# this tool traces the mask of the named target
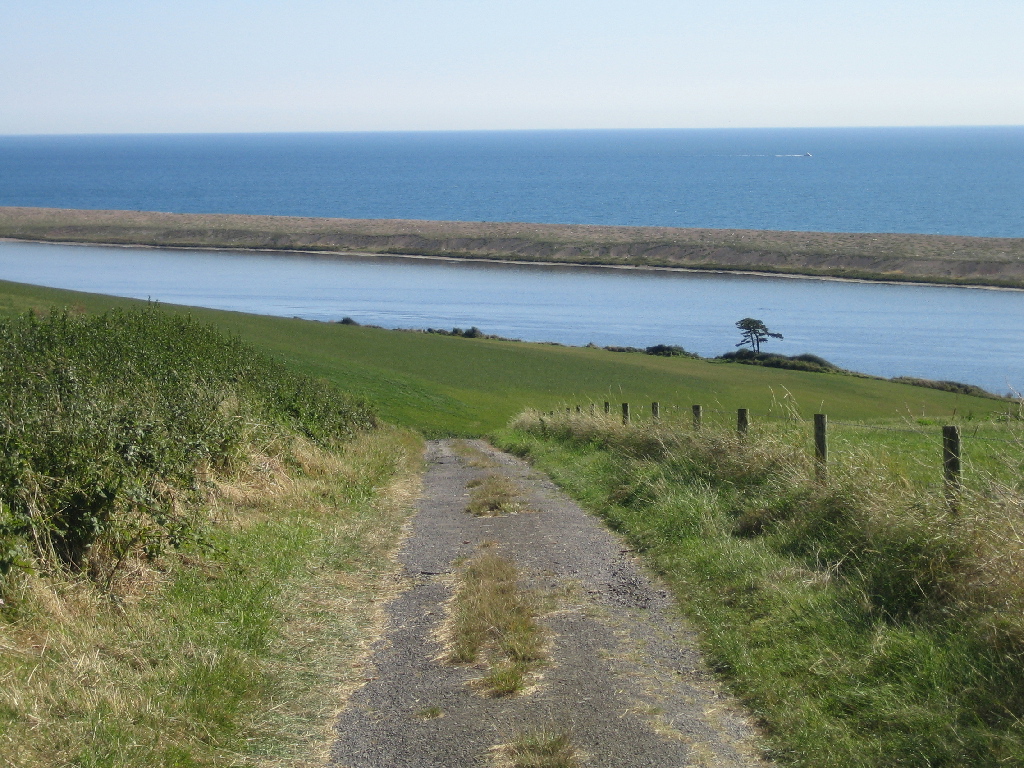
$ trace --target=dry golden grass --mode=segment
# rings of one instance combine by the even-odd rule
[[[501,764],[516,768],[574,768],[581,764],[569,733],[549,728],[542,728],[524,732],[516,736],[511,743],[498,746],[495,750],[499,755]]]
[[[466,486],[472,489],[470,500],[466,511],[477,516],[491,516],[517,513],[524,510],[520,495],[520,488],[509,478],[503,474],[490,473],[482,477],[471,481]]]
[[[455,440],[450,444],[454,453],[464,459],[469,466],[479,468],[489,468],[497,466],[497,463],[485,452],[465,440]]]

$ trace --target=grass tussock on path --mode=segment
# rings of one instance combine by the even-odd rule
[[[519,490],[514,481],[502,474],[489,473],[480,478],[470,481],[467,487],[471,488],[470,500],[466,511],[477,516],[490,516],[517,513],[523,509]]]
[[[452,605],[450,625],[451,641],[448,660],[454,663],[470,663],[485,660],[490,670],[478,682],[479,687],[490,696],[507,696],[522,690],[528,673],[545,659],[542,630],[536,620],[534,607],[517,586],[518,575],[514,564],[491,548],[486,546],[464,566]]]
[[[936,481],[929,485],[907,479],[919,457],[890,453],[882,442],[839,443],[826,482],[816,480],[808,430],[799,424],[757,425],[744,440],[731,429],[708,424],[698,432],[683,423],[624,427],[617,420],[566,415],[541,418],[529,411],[496,437],[497,445],[529,458],[626,537],[671,586],[680,604],[699,626],[711,661],[763,719],[779,762],[811,768],[879,768],[883,766],[999,766],[1024,764],[1024,526],[1024,497],[1017,473],[983,475],[977,467],[954,512]],[[1019,467],[1019,454],[1008,453],[1002,459]]]
[[[362,435],[336,453],[300,440],[273,455],[263,455],[219,482],[209,501],[203,544],[182,549],[151,562],[137,558],[123,568],[108,593],[79,575],[41,572],[19,579],[0,623],[0,764],[31,768],[50,766],[154,766],[323,765],[334,715],[360,674],[358,663],[378,621],[378,603],[394,565],[390,559],[417,488],[421,441],[409,433],[384,429]]]
[[[580,765],[570,734],[550,729],[540,729],[519,734],[510,744],[503,745],[500,749],[513,768],[576,768]]]

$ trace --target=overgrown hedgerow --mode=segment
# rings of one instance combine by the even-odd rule
[[[0,576],[45,561],[95,573],[115,565],[128,551],[141,549],[154,555],[194,534],[194,521],[180,502],[186,495],[200,493],[210,472],[229,468],[255,444],[292,431],[326,447],[341,444],[377,422],[368,406],[323,383],[291,372],[247,345],[191,318],[169,314],[153,306],[139,311],[117,311],[82,317],[55,311],[43,317],[32,314],[0,322]],[[102,541],[105,563],[89,556]]]
[[[781,763],[810,766],[992,766],[1024,763],[1024,525],[1024,497],[1017,488],[976,479],[952,507],[939,484],[929,490],[905,480],[900,462],[879,451],[844,451],[831,465],[827,479],[818,478],[808,447],[809,431],[798,422],[759,426],[745,437],[711,424],[695,431],[689,424],[645,423],[628,426],[604,416],[526,412],[495,438],[504,447],[528,456],[624,534],[669,581],[683,605],[701,623],[712,660],[764,717]]]

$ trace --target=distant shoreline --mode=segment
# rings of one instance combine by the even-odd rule
[[[935,235],[724,230],[512,223],[346,219],[220,214],[181,214],[149,212],[0,207],[0,239],[61,244],[351,256],[386,256],[447,261],[489,262],[518,265],[595,267],[632,270],[728,274],[889,284],[939,285],[1024,291],[1024,238],[985,238]]]

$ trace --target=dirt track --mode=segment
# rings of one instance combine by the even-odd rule
[[[470,443],[487,454],[487,467],[474,466],[453,451],[450,440],[429,443],[423,498],[400,556],[407,587],[388,606],[388,630],[371,657],[365,685],[353,695],[338,721],[331,765],[346,768],[487,766],[501,764],[496,748],[519,733],[542,727],[569,732],[585,766],[680,768],[684,766],[765,766],[755,732],[741,707],[721,690],[702,665],[692,632],[675,612],[666,592],[644,574],[622,542],[566,497],[550,481],[521,462],[482,443]],[[552,657],[528,690],[509,698],[486,698],[468,685],[481,669],[442,661],[443,641],[438,633],[455,583],[456,560],[474,553],[483,541],[498,542],[500,552],[518,563],[524,588],[545,596],[550,609],[543,617]],[[531,511],[496,517],[476,517],[464,512],[468,498],[467,482],[487,472],[505,473],[517,482]],[[424,712],[443,715],[426,720]]]

